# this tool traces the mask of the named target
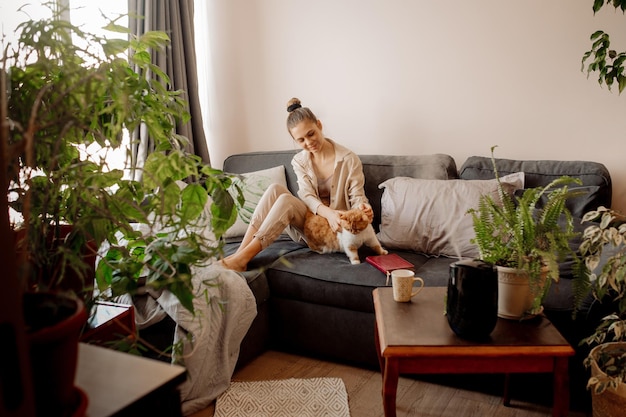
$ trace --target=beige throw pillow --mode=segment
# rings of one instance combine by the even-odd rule
[[[381,223],[378,237],[384,247],[395,249],[403,249],[433,255],[442,255],[464,257],[478,257],[478,251],[476,246],[469,241],[475,237],[472,218],[467,212],[470,208],[477,208],[481,195],[489,193],[498,201],[497,180],[432,180],[397,177],[381,183],[378,187],[384,189],[381,201]],[[524,188],[524,173],[520,172],[501,177],[501,181],[506,191],[512,194],[516,189]]]
[[[242,179],[237,178],[234,182],[238,184],[243,190],[245,201],[244,205],[240,209],[238,217],[236,221],[226,232],[223,236],[227,238],[241,237],[244,235],[253,213],[264,191],[268,188],[270,184],[276,183],[287,187],[285,172],[284,166],[280,165],[275,167],[263,170],[241,174]],[[231,193],[235,199],[236,195],[233,190]]]

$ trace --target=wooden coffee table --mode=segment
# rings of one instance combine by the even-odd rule
[[[554,373],[554,384],[553,417],[563,417],[567,415],[569,407],[568,357],[574,355],[574,350],[546,317],[538,317],[524,322],[499,319],[490,339],[480,343],[458,338],[450,328],[444,313],[446,287],[426,287],[408,303],[394,302],[391,287],[374,289],[373,294],[376,320],[375,339],[383,380],[382,392],[385,417],[396,417],[396,396],[399,374],[470,374],[501,373],[507,375],[511,373]],[[505,406],[509,403],[508,390],[505,385],[504,396]]]

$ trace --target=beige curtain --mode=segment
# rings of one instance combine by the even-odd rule
[[[190,122],[177,127],[177,133],[189,138],[188,151],[200,156],[206,164],[210,164],[208,148],[204,132],[198,92],[198,81],[194,40],[194,0],[129,0],[129,22],[131,33],[138,35],[153,30],[165,31],[171,39],[171,46],[164,51],[153,51],[153,63],[159,66],[170,78],[172,90],[181,90],[185,92],[191,118]],[[131,153],[133,171],[138,172],[148,154],[153,150],[153,145],[145,130],[141,128],[131,134]]]

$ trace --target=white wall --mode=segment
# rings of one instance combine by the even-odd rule
[[[212,117],[206,120],[213,164],[219,168],[226,156],[237,152],[289,149],[294,146],[285,128],[285,103],[293,96],[299,97],[323,121],[326,134],[360,154],[417,154],[444,153],[452,155],[460,166],[470,155],[489,155],[490,146],[498,144],[497,158],[592,160],[606,164],[614,181],[614,207],[626,211],[626,96],[609,91],[581,72],[581,57],[590,45],[589,35],[599,28],[610,32],[617,50],[626,50],[626,15],[608,8],[594,17],[591,0],[528,0],[515,2],[496,0],[452,0],[443,2],[416,0],[210,0],[210,39],[206,41],[215,78],[209,86]]]

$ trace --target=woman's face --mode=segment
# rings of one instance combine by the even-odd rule
[[[303,149],[313,153],[319,152],[322,148],[325,140],[322,130],[322,125],[320,121],[315,122],[308,120],[304,120],[291,129],[290,132],[295,142]]]

